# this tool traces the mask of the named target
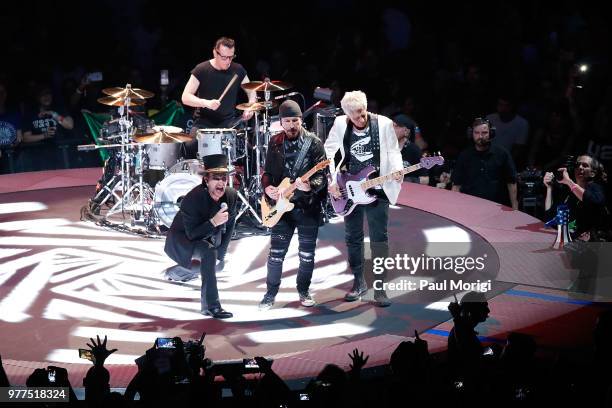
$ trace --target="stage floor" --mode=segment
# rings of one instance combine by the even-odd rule
[[[385,365],[395,347],[418,331],[427,339],[433,352],[444,349],[449,328],[447,307],[454,291],[460,297],[464,290],[434,289],[389,291],[393,306],[381,310],[371,303],[371,289],[365,302],[346,303],[341,299],[352,284],[352,275],[348,274],[342,220],[338,219],[320,229],[316,253],[316,263],[311,289],[319,305],[306,309],[299,304],[294,282],[298,264],[296,236],[285,259],[283,279],[275,307],[262,313],[256,308],[265,291],[266,262],[269,236],[253,236],[231,242],[226,270],[217,274],[222,305],[235,316],[222,322],[199,314],[199,280],[183,283],[164,280],[163,271],[174,264],[163,253],[163,240],[123,234],[79,220],[79,210],[93,192],[92,182],[75,181],[73,172],[54,175],[52,188],[45,188],[45,176],[11,175],[14,189],[0,194],[0,349],[6,370],[13,384],[23,384],[33,369],[53,363],[69,368],[72,384],[79,387],[90,362],[78,358],[78,348],[84,348],[90,337],[108,335],[110,347],[120,349],[107,360],[113,387],[125,387],[136,370],[133,360],[150,348],[157,337],[199,338],[206,331],[207,356],[213,360],[242,359],[260,355],[275,358],[274,370],[285,379],[298,379],[315,375],[329,362],[348,368],[348,352],[357,346],[371,356],[367,366]],[[560,252],[549,250],[555,235],[542,229],[538,220],[492,203],[459,194],[405,183],[398,205],[390,208],[390,254],[484,256],[487,268],[479,275],[465,273],[465,281],[492,279],[490,298],[491,318],[477,330],[490,341],[500,341],[508,331],[523,329],[538,336],[537,343],[553,346],[559,343],[550,333],[551,325],[564,332],[563,342],[576,345],[590,341],[585,332],[605,303],[570,296],[565,289],[575,276]],[[394,282],[421,281],[415,275],[394,268],[388,279]],[[580,319],[580,330],[565,325],[564,319],[568,314]],[[422,276],[428,283],[441,282],[445,276]],[[26,180],[38,179],[36,186],[28,188]],[[366,259],[371,257],[366,243]]]

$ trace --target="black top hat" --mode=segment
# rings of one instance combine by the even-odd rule
[[[226,173],[230,172],[228,165],[228,159],[226,155],[220,154],[211,154],[213,155],[204,156],[203,161],[204,169],[201,171],[204,173]]]

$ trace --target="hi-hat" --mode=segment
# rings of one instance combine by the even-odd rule
[[[134,141],[138,143],[147,144],[174,143],[181,143],[193,140],[192,139],[189,134],[183,133],[167,133],[162,131],[153,133],[136,136],[134,137]]]
[[[237,109],[247,111],[260,111],[266,108],[271,109],[277,106],[278,104],[277,102],[273,101],[269,101],[265,102],[242,103],[236,106]]]
[[[125,88],[118,87],[108,88],[103,89],[102,92],[107,95],[112,96],[116,98],[124,98],[145,99],[153,97],[155,95],[152,92],[137,88],[131,88],[131,85],[128,84]]]
[[[276,91],[282,91],[287,90],[292,88],[292,85],[286,82],[280,81],[254,81],[246,83],[241,85],[242,88],[249,91],[260,91],[258,92],[269,91],[271,92]]]
[[[100,103],[111,106],[124,106],[126,105],[125,100],[124,98],[119,98],[111,96],[110,96],[99,98],[96,100]],[[145,105],[145,100],[141,99],[130,99],[129,102],[129,106],[141,105]]]

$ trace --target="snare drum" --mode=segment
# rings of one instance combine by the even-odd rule
[[[174,218],[180,209],[181,202],[185,195],[201,183],[201,177],[195,175],[183,173],[170,174],[157,184],[155,189],[153,209],[162,224],[169,228]]]
[[[198,129],[196,135],[198,146],[198,155],[200,159],[206,156],[214,154],[220,154],[229,155],[230,161],[234,161],[237,157],[236,144],[236,135],[237,131],[234,129]]]

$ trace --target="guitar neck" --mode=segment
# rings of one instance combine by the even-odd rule
[[[312,168],[306,173],[300,177],[298,177],[304,181],[309,180],[311,176],[319,170],[318,166],[316,166]],[[297,183],[294,182],[286,189],[283,195],[285,198],[294,192],[294,191],[297,187]]]
[[[412,165],[401,170],[382,176],[377,177],[372,179],[368,179],[360,184],[364,191],[365,190],[380,185],[384,184],[385,182],[393,180],[396,175],[404,175],[411,172],[415,171],[421,168],[421,164],[420,163]]]

